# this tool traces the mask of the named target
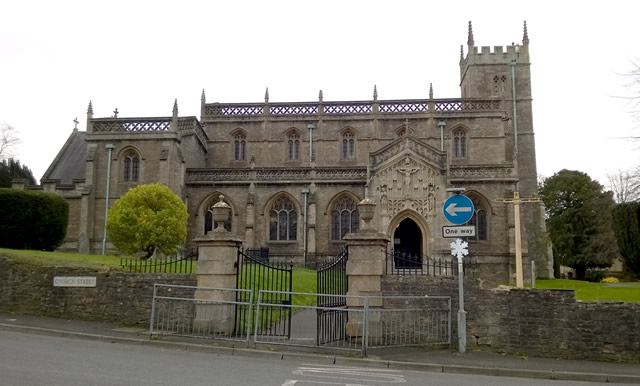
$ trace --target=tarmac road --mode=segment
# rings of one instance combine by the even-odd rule
[[[0,384],[5,385],[288,385],[306,386],[311,385],[495,385],[595,385],[599,383],[516,378],[461,374],[449,374],[311,363],[242,356],[230,356],[170,349],[159,346],[141,346],[41,335],[34,335],[9,331],[0,331]]]

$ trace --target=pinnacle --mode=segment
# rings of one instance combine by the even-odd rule
[[[529,38],[528,36],[527,23],[525,19],[524,24],[523,42],[523,45],[528,45],[529,43]]]
[[[468,39],[467,43],[469,47],[473,47],[474,45],[474,39],[472,27],[472,23],[473,22],[469,21],[468,28]]]

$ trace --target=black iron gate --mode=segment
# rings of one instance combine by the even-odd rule
[[[260,319],[257,323],[258,327],[258,333],[262,335],[281,336],[291,337],[291,308],[279,306],[283,304],[291,305],[292,279],[293,264],[283,263],[269,263],[268,250],[263,249],[253,250],[249,249],[244,250],[239,247],[237,257],[237,276],[236,289],[249,289],[253,291],[253,302],[252,306],[236,304],[235,311],[235,329],[237,334],[253,333],[255,328],[255,306],[258,300],[259,290],[277,291],[262,294],[261,303]],[[240,303],[249,303],[249,293],[237,292],[236,301]],[[273,307],[268,306],[273,303]]]
[[[345,336],[345,329],[348,318],[348,314],[345,297],[336,295],[346,295],[348,288],[348,280],[346,272],[346,265],[348,257],[348,250],[346,246],[332,259],[319,266],[317,272],[317,345],[327,344],[335,341],[344,340]],[[327,307],[332,309],[322,309]]]

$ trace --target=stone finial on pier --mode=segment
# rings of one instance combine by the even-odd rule
[[[378,100],[378,98],[377,85],[374,85],[373,96],[373,100],[376,101]]]
[[[463,45],[460,45],[460,62],[463,62],[464,58],[464,56]]]
[[[319,94],[318,99],[319,97],[319,102],[323,102],[323,91],[321,90],[319,90]]]
[[[174,118],[177,118],[178,114],[178,107],[177,98],[175,98],[173,107],[172,114]]]
[[[265,103],[269,103],[269,90],[267,86],[264,97]]]
[[[429,99],[433,99],[433,88],[432,83],[430,83],[429,92]]]
[[[92,126],[93,112],[92,102],[90,99],[87,111],[87,115],[86,130],[90,134],[93,130]]]
[[[203,88],[201,96],[201,102],[203,105],[206,101],[205,89]]]
[[[470,51],[472,51],[474,46],[474,39],[472,27],[472,23],[473,22],[469,21],[468,26],[468,39],[467,43],[470,48],[469,52]]]
[[[524,24],[523,42],[523,45],[528,45],[529,43],[529,38],[528,36],[527,23],[525,19]]]

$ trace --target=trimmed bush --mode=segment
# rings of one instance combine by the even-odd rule
[[[65,199],[55,194],[39,192],[0,188],[0,247],[16,249],[53,250],[61,244],[65,237],[68,223],[69,207]]]

